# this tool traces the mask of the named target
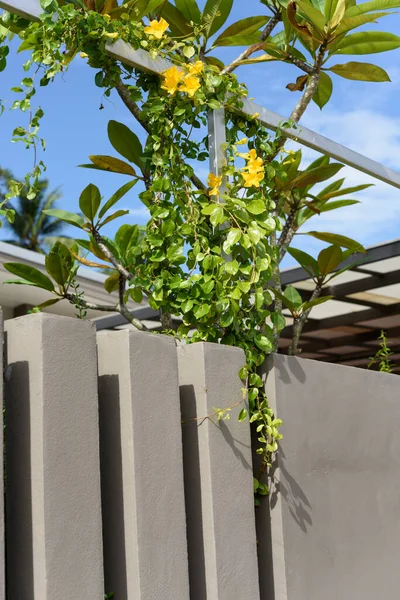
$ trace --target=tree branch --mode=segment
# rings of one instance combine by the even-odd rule
[[[280,255],[279,262],[281,262],[284,257],[289,246],[293,238],[295,232],[294,228],[298,209],[298,205],[293,205],[288,215],[284,226],[278,241],[277,244],[278,248],[280,248]]]
[[[138,319],[134,317],[130,312],[126,306],[124,302],[124,296],[125,292],[126,278],[120,273],[119,280],[119,302],[117,308],[118,312],[129,322],[136,327],[139,331],[149,331],[147,327]]]
[[[251,55],[258,51],[263,49],[264,43],[271,34],[276,25],[280,22],[281,18],[281,14],[279,10],[269,21],[262,33],[260,37],[260,42],[253,44],[243,52],[231,63],[227,66],[221,71],[221,75],[225,75],[232,72],[240,65],[241,61],[248,59]]]
[[[289,53],[287,53],[285,59],[286,60],[290,62],[302,70],[310,75],[313,75],[314,70],[311,66]]]
[[[296,123],[298,123],[309,105],[318,87],[320,80],[321,68],[327,44],[325,41],[320,47],[312,71],[312,75],[311,75],[305,91],[290,115],[290,119]]]
[[[82,306],[84,308],[91,310],[106,312],[118,312],[118,307],[115,305],[102,305],[91,303],[79,298],[79,302]],[[64,298],[68,300],[69,302],[73,303],[77,300],[77,296],[68,292],[64,293]]]
[[[99,248],[113,265],[123,277],[127,280],[131,280],[133,277],[132,273],[131,273],[116,259],[107,246],[104,242],[101,236],[97,230],[93,227],[92,232],[93,236]]]
[[[317,89],[319,84],[322,64],[326,49],[327,42],[323,42],[320,47],[317,55],[307,87],[299,101],[291,113],[290,118],[293,122],[298,123],[309,105]],[[286,251],[292,240],[295,233],[294,225],[297,208],[294,212],[292,209],[285,224],[279,241],[279,245],[281,249],[280,262],[285,255]],[[287,138],[283,131],[275,141],[276,148],[270,160],[273,160],[281,150]]]
[[[293,328],[292,339],[291,344],[288,351],[289,355],[296,356],[301,353],[301,349],[298,348],[300,337],[304,326],[312,309],[312,307],[303,312],[301,316],[294,319]],[[308,302],[310,302],[316,299],[321,295],[322,289],[321,284],[317,284]]]

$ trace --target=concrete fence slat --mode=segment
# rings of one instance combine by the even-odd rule
[[[107,591],[115,593],[116,600],[189,600],[189,590],[183,474],[177,355],[175,341],[165,336],[124,330],[116,332],[102,332],[98,334],[100,422],[105,578]]]
[[[102,549],[97,380],[95,330],[93,323],[45,314],[35,314],[8,321],[5,326],[8,368],[6,381],[7,543],[7,595],[10,600],[63,600],[68,597],[77,600],[99,600],[104,597]]]
[[[184,452],[184,463],[191,600],[259,600],[253,488],[253,477],[250,432],[248,421],[240,423],[236,418],[240,407],[232,411],[231,420],[219,421],[215,418],[201,418],[214,412],[214,407],[226,408],[241,400],[241,383],[237,372],[245,364],[244,353],[240,349],[206,343],[178,346]]]
[[[0,381],[0,600],[5,600],[5,543],[4,512],[4,467],[3,456],[4,458],[3,447],[4,440],[3,431],[3,414],[4,402],[3,398],[4,384],[3,376],[4,372],[3,364],[4,360],[4,339],[3,316],[2,310],[0,308],[0,370],[1,374]]]

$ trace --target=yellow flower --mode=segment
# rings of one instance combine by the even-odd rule
[[[119,35],[119,33],[117,32],[114,32],[110,33],[106,33],[105,36],[112,39],[116,39]]]
[[[148,35],[152,35],[157,39],[161,39],[169,26],[169,23],[165,19],[161,18],[160,21],[154,20],[150,21],[150,24],[144,28],[144,32]]]
[[[210,173],[208,177],[208,184],[210,188],[212,188],[209,193],[210,196],[217,195],[219,195],[220,192],[219,187],[221,186],[222,182],[222,176],[218,176],[212,173]]]
[[[198,77],[189,74],[184,77],[183,85],[180,86],[180,91],[184,92],[190,96],[191,97],[193,97],[196,92],[200,87],[200,81]]]
[[[84,52],[81,52],[80,55],[81,58],[87,58],[88,56],[88,54]]]
[[[251,186],[260,187],[260,182],[264,179],[265,171],[262,158],[261,157],[257,157],[257,153],[255,149],[252,149],[245,158],[247,159],[246,165],[242,170],[242,176],[245,183],[245,187],[253,187]]]
[[[260,113],[256,112],[251,116],[254,118],[258,118],[260,115]]]
[[[197,61],[196,63],[190,64],[188,70],[190,75],[198,75],[202,73],[204,67],[204,63],[201,61]]]
[[[184,77],[184,72],[176,66],[173,66],[165,71],[163,75],[164,77],[164,85],[161,86],[161,88],[167,91],[172,96],[177,90],[179,85]]]
[[[260,187],[260,183],[264,178],[264,171],[260,171],[262,172],[251,172],[247,173],[243,171],[242,176],[245,182],[244,186],[247,187]]]
[[[244,145],[248,143],[248,139],[247,138],[243,138],[237,142],[236,141],[236,145]]]

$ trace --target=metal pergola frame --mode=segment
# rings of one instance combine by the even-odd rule
[[[376,289],[400,283],[400,270],[396,268],[379,273],[371,269],[374,264],[391,258],[400,257],[400,239],[367,249],[367,254],[356,254],[341,265],[355,264],[347,273],[356,273],[363,274],[364,278],[324,287],[322,295],[332,295],[336,301],[344,302],[354,305],[365,306],[365,309],[354,312],[349,308],[349,313],[320,319],[309,318],[303,329],[301,344],[305,356],[315,354],[322,360],[341,363],[352,362],[363,358],[368,359],[373,352],[371,347],[367,348],[364,353],[354,354],[341,354],[333,355],[326,352],[333,348],[364,345],[370,342],[376,342],[380,329],[384,328],[389,338],[396,340],[392,349],[396,353],[400,353],[400,298],[398,303],[388,304],[379,303],[369,298],[360,299],[351,295],[366,292],[372,292]],[[294,284],[308,280],[309,276],[303,268],[288,269],[282,273],[282,285]],[[287,327],[282,333],[282,346],[291,339],[292,327]],[[311,292],[302,289],[298,289],[305,301],[310,297]],[[323,336],[323,332],[328,331],[337,333],[336,337],[328,338]],[[382,327],[377,323],[386,318],[387,323]],[[316,333],[322,334],[320,338],[316,337]],[[347,333],[349,327],[354,331]],[[397,320],[392,318],[399,316]]]
[[[335,299],[356,304],[365,304],[365,310],[320,320],[310,318],[304,327],[302,340],[307,339],[307,335],[314,331],[343,326],[364,320],[367,321],[399,313],[397,305],[384,306],[349,298],[350,294],[400,282],[400,272],[395,271],[381,276],[371,272],[368,278],[357,281],[329,286],[324,290],[325,294],[334,295]],[[396,188],[400,190],[400,173],[393,170],[309,129],[300,126],[295,128],[285,129],[285,136],[307,147],[324,154]],[[135,50],[128,44],[121,40],[106,45],[106,49],[112,57],[139,70],[160,74],[172,65],[169,61],[159,58],[153,59],[145,50]],[[223,146],[226,140],[225,109],[210,110],[208,122],[210,161],[210,171],[219,174],[225,161]],[[352,269],[356,272],[368,273],[367,266],[377,260],[400,255],[400,240],[370,249],[366,255],[352,257],[351,262],[359,262],[359,266]],[[0,0],[0,7],[31,20],[39,20],[43,11],[38,0]],[[249,117],[259,112],[258,121],[275,132],[286,119],[282,116],[246,99],[241,113]],[[307,279],[309,275],[301,268],[282,272],[282,284],[287,285]],[[120,315],[105,317],[98,322],[98,328],[111,328],[121,325],[123,321]],[[157,319],[158,313],[146,306],[133,310],[134,315],[141,319]],[[341,338],[347,342],[370,339],[365,332],[361,332]],[[322,341],[315,340],[307,347],[321,353],[322,361],[328,358],[323,354]],[[283,333],[283,340],[290,335],[291,328],[287,327]],[[301,291],[306,300],[309,296],[309,292]],[[334,346],[337,342],[331,340],[330,344]]]

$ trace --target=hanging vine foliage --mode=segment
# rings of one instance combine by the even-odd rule
[[[83,317],[88,309],[119,312],[136,327],[145,331],[146,326],[131,315],[127,303],[145,301],[160,313],[163,332],[191,342],[204,341],[236,346],[245,350],[246,364],[239,373],[243,383],[243,400],[238,403],[238,420],[251,419],[258,433],[260,468],[255,477],[255,491],[259,496],[269,493],[263,478],[279,445],[281,422],[269,407],[257,369],[275,349],[289,313],[293,321],[292,354],[297,354],[301,330],[312,308],[331,297],[322,294],[322,286],[345,270],[338,268],[345,258],[364,249],[356,241],[333,233],[307,232],[328,244],[316,258],[290,246],[301,225],[323,212],[357,203],[347,196],[368,186],[343,188],[343,178],[316,192],[313,188],[335,176],[343,166],[323,156],[301,170],[301,151],[284,150],[286,127],[296,125],[312,100],[322,109],[333,93],[330,73],[353,80],[380,82],[390,79],[381,67],[355,61],[329,67],[333,55],[374,53],[400,47],[400,39],[394,34],[353,30],[390,13],[381,11],[396,7],[394,1],[378,0],[359,5],[343,0],[325,2],[262,0],[261,15],[251,16],[225,27],[234,1],[208,0],[202,13],[195,1],[131,0],[119,6],[115,0],[76,0],[69,2],[42,0],[43,16],[33,23],[4,12],[1,18],[0,71],[6,67],[10,31],[21,38],[20,50],[31,54],[24,66],[27,75],[13,91],[18,97],[11,107],[30,115],[28,127],[16,127],[13,137],[35,151],[34,169],[23,182],[10,182],[9,197],[16,196],[25,185],[33,198],[45,164],[36,156],[42,144],[39,128],[44,112],[34,104],[37,86],[47,86],[75,60],[85,60],[93,70],[95,83],[108,97],[115,90],[147,136],[143,146],[135,132],[122,123],[113,120],[108,123],[108,136],[113,152],[109,155],[90,155],[86,168],[127,175],[132,179],[105,201],[96,185],[90,183],[79,196],[79,213],[50,209],[46,213],[73,226],[80,231],[68,247],[58,241],[45,259],[48,276],[26,265],[10,263],[3,266],[19,278],[12,283],[34,285],[50,292],[48,304],[68,299]],[[240,66],[257,63],[262,70],[273,60],[297,66],[303,74],[287,88],[301,95],[288,120],[273,137],[259,122],[257,114],[245,117],[240,111],[248,92],[233,72]],[[209,160],[208,138],[204,134],[209,110],[227,109],[225,163],[221,171],[210,173],[206,183],[196,176],[196,166]],[[101,307],[87,302],[77,288],[76,275],[79,264],[111,270],[104,287],[111,294],[116,291],[117,301]],[[172,66],[157,76],[118,62],[107,50],[109,44],[119,39],[156,57],[168,59]],[[128,213],[117,205],[135,187],[150,216],[145,229],[123,223],[112,240],[103,234],[104,226]],[[290,285],[282,291],[279,265],[288,250],[315,282],[314,292],[306,298]],[[232,45],[245,48],[233,62],[225,66],[215,54],[216,48]],[[228,419],[233,407],[215,408],[217,418]],[[12,219],[5,203],[1,212]]]

